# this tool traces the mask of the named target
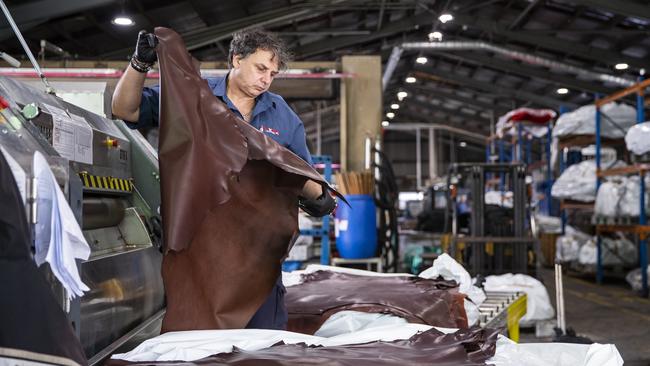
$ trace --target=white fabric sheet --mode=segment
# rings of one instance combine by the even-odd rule
[[[37,223],[35,227],[35,260],[38,266],[48,262],[54,275],[62,284],[66,290],[68,298],[80,296],[89,289],[81,280],[76,263],[77,259],[87,260],[91,251],[75,218],[47,162],[41,153],[35,152],[33,159],[33,172],[37,182]]]

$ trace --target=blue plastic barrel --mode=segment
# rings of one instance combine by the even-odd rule
[[[375,257],[377,248],[376,210],[373,197],[369,195],[344,195],[350,204],[348,207],[344,202],[339,204],[336,211],[336,246],[341,257],[348,259],[355,259]]]

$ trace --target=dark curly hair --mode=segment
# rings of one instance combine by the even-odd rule
[[[235,55],[239,55],[244,58],[255,52],[259,49],[265,50],[273,53],[278,62],[279,70],[285,70],[291,57],[290,53],[287,49],[286,44],[274,34],[260,29],[252,29],[237,32],[233,34],[233,38],[230,44],[228,59],[228,67],[233,68],[233,59]]]

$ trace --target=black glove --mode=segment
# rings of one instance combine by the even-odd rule
[[[147,72],[157,60],[157,54],[155,48],[158,43],[157,37],[155,35],[144,30],[141,30],[138,35],[136,49],[131,60],[131,66],[139,72]]]
[[[299,207],[305,211],[308,214],[315,217],[320,217],[331,214],[336,207],[336,200],[331,196],[327,190],[324,186],[322,195],[315,199],[307,199],[299,196]]]

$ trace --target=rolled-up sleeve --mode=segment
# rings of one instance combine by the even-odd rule
[[[139,112],[139,116],[138,121],[127,121],[127,126],[133,129],[136,129],[148,127],[157,127],[159,124],[159,86],[155,86],[151,87],[144,87],[143,89]]]

